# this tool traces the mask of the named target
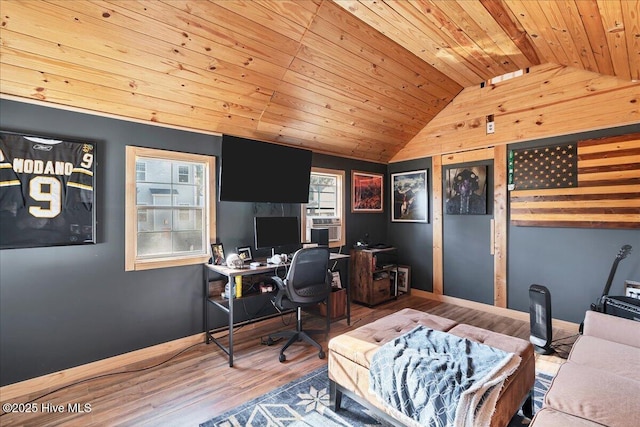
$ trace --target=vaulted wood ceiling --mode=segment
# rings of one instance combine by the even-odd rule
[[[386,163],[422,129],[463,89],[520,69],[551,62],[629,80],[640,80],[640,0],[335,0],[211,0],[18,1],[1,0],[0,92],[5,96],[27,98],[140,120],[210,132],[217,132],[310,148],[314,151]]]

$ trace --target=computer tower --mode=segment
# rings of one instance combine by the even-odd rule
[[[316,243],[320,246],[329,246],[329,230],[326,228],[311,228],[311,242]]]
[[[529,287],[530,307],[530,341],[534,346],[535,351],[540,354],[549,354],[553,353],[553,349],[551,348],[552,336],[551,296],[549,291],[545,286],[534,284]]]

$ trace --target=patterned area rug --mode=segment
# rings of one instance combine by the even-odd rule
[[[341,409],[337,414],[329,408],[329,383],[326,366],[306,375],[273,391],[229,411],[202,424],[201,427],[254,427],[275,426],[298,427],[360,427],[379,426],[390,427],[389,424],[376,418],[374,414],[348,397],[343,396]],[[537,372],[534,390],[535,411],[539,410],[542,404],[542,399],[551,382],[552,376]],[[511,421],[508,427],[520,427],[528,425],[528,420],[517,414]]]

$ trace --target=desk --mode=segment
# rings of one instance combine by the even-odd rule
[[[209,296],[209,270],[227,277],[230,285],[234,284],[237,276],[255,275],[264,274],[271,274],[276,272],[280,269],[286,268],[290,264],[264,264],[256,267],[236,269],[220,265],[204,264],[204,328],[206,340],[206,344],[213,342],[229,356],[229,366],[233,368],[233,336],[235,323],[234,320],[234,307],[236,303],[244,298],[255,297],[270,298],[270,294],[257,294],[235,298],[226,299],[218,295]],[[214,337],[209,328],[209,322],[208,309],[210,304],[228,314],[228,346],[224,346],[219,340]],[[350,325],[350,281],[348,276],[346,282],[346,316],[348,325]],[[254,322],[281,315],[281,313],[275,313],[254,318],[238,323],[239,324]],[[344,254],[330,253],[330,261],[348,260],[351,256]],[[327,314],[327,328],[330,324],[330,320]],[[348,267],[346,270],[348,275],[349,270]]]

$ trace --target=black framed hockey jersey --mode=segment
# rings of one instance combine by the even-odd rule
[[[93,144],[67,141],[4,132],[0,132],[0,248],[11,248],[89,243],[95,243],[94,179],[95,161],[95,148]]]

